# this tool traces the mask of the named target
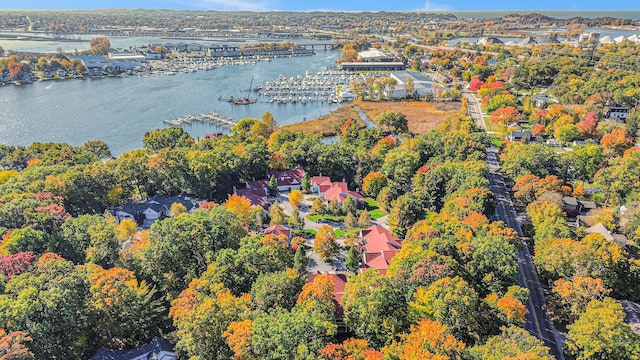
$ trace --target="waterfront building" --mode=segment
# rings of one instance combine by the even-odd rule
[[[362,60],[362,62],[391,62],[394,60],[393,56],[387,54],[376,48],[371,48],[365,51],[358,52],[358,58]]]
[[[405,64],[401,62],[344,62],[338,65],[340,69],[346,71],[403,71],[407,68]]]

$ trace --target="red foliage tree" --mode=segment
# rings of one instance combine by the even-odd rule
[[[469,84],[469,88],[467,88],[471,91],[476,91],[480,89],[483,84],[484,86],[484,82],[480,80],[478,76],[473,76]]]
[[[542,124],[535,124],[533,128],[531,133],[534,137],[535,136],[542,134],[545,130],[545,126]]]
[[[35,254],[31,252],[20,252],[15,254],[0,255],[0,272],[9,279],[26,271],[32,266],[35,259]]]

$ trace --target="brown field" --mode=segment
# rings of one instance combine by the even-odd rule
[[[336,135],[336,128],[340,123],[344,119],[350,118],[351,119],[357,120],[361,128],[365,128],[365,125],[356,112],[352,104],[341,107],[322,117],[311,120],[307,120],[299,123],[284,125],[280,126],[281,129],[296,132],[302,132],[306,134],[320,134],[323,136],[332,136]]]
[[[402,113],[407,117],[409,130],[416,134],[424,134],[436,128],[450,114],[459,110],[461,106],[461,102],[440,102],[400,101],[373,102],[356,100],[353,104],[360,108],[373,121],[381,113],[385,111],[393,111]]]

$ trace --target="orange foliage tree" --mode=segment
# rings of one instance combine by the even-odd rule
[[[603,147],[605,154],[612,157],[622,155],[624,152],[626,150],[633,146],[633,139],[627,136],[626,130],[624,128],[620,128],[614,130],[609,134],[603,136],[601,140],[601,144]]]
[[[321,225],[317,231],[314,243],[313,250],[318,253],[323,261],[329,261],[336,253],[338,249],[334,234],[334,229],[330,226],[325,224]]]
[[[240,220],[242,225],[246,228],[250,227],[253,223],[254,219],[253,213],[252,206],[249,200],[246,197],[233,194],[232,193],[227,200],[224,205],[226,209],[236,214]]]
[[[383,353],[391,358],[397,358],[401,360],[418,359],[434,359],[443,360],[464,358],[466,350],[466,346],[463,342],[458,340],[448,332],[448,328],[444,325],[436,321],[428,320],[420,320],[417,325],[412,325],[410,333],[402,337],[402,342],[383,348]]]

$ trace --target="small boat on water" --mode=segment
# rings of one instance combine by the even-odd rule
[[[246,105],[253,104],[257,102],[257,99],[251,99],[250,96],[252,90],[253,78],[252,76],[251,81],[248,90],[248,95],[245,97],[241,98],[237,98],[233,96],[231,96],[228,100],[228,102],[230,102],[236,105]]]

